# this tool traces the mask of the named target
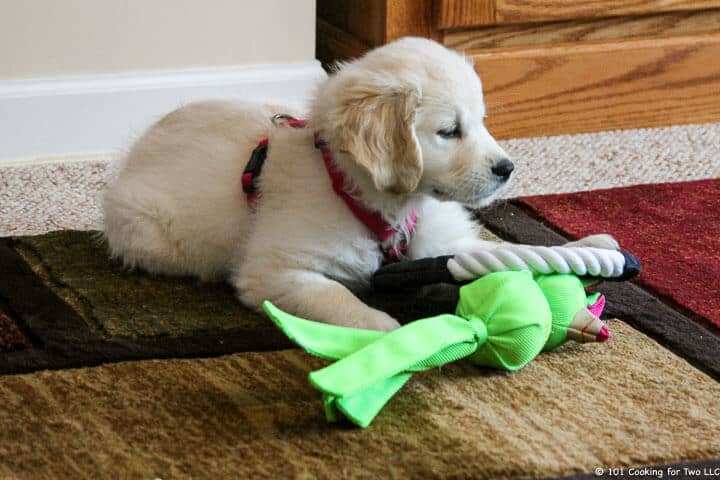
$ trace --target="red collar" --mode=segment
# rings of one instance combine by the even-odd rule
[[[360,200],[345,189],[346,179],[333,160],[331,151],[316,131],[315,136],[315,145],[321,151],[325,166],[331,181],[333,189],[337,195],[341,197],[353,214],[376,236],[379,241],[387,263],[399,261],[401,256],[407,252],[407,246],[414,231],[417,220],[416,213],[411,213],[405,220],[405,228],[399,228],[392,225],[384,218],[380,212],[368,209]]]
[[[358,220],[364,224],[374,235],[378,240],[385,259],[385,263],[397,262],[406,252],[408,244],[414,231],[417,220],[417,216],[413,212],[405,218],[404,229],[391,225],[380,212],[368,209],[358,197],[345,190],[346,179],[333,160],[331,151],[316,131],[315,136],[315,145],[321,151],[325,166],[332,183],[333,189],[342,199]],[[267,155],[268,145],[268,138],[263,138],[255,149],[242,175],[242,185],[250,207],[254,210],[255,204],[261,193],[258,187],[258,181]],[[273,123],[277,126],[289,126],[293,128],[304,128],[308,121],[281,114],[273,117]]]

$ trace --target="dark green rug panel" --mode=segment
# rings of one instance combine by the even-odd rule
[[[235,297],[232,288],[222,283],[202,284],[195,280],[151,276],[141,272],[129,272],[117,262],[109,260],[106,248],[101,242],[97,232],[64,231],[38,236],[13,238],[13,246],[56,295],[74,308],[95,334],[107,338],[136,338],[158,336],[185,336],[201,331],[239,328],[251,329],[268,321],[264,318],[242,306]]]
[[[0,347],[0,372],[16,373],[48,368],[65,368],[94,365],[112,361],[152,358],[212,356],[245,351],[279,350],[293,346],[292,342],[265,317],[241,305],[230,286],[223,283],[201,283],[195,279],[152,276],[140,271],[128,271],[118,262],[109,259],[107,251],[97,232],[77,231],[60,231],[43,235],[0,239],[0,302],[6,302],[10,313],[7,329],[9,349]],[[361,295],[363,300],[405,322],[454,310],[457,299],[457,288],[439,286],[401,294],[372,292]],[[24,337],[31,335],[33,349]]]
[[[74,309],[85,321],[94,333],[104,338],[137,338],[160,336],[180,337],[203,331],[220,331],[240,328],[246,330],[270,326],[269,320],[241,305],[235,296],[232,287],[223,283],[202,283],[194,279],[152,276],[141,271],[127,271],[119,262],[110,260],[107,251],[97,232],[79,231],[59,231],[44,235],[13,238],[13,247],[42,279],[51,290]],[[457,299],[457,289],[447,286],[435,286],[402,294],[375,292],[360,293],[360,297],[367,303],[385,311],[405,322],[454,310]]]

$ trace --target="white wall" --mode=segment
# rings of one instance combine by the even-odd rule
[[[315,0],[0,0],[0,164],[43,161],[57,157],[103,154],[122,151],[151,123],[169,111],[189,102],[210,98],[226,98],[283,104],[301,108],[306,104],[317,81],[325,75],[315,57]]]
[[[315,0],[0,0],[0,79],[17,79],[37,77],[126,72],[268,63],[304,62],[314,59],[315,13]]]

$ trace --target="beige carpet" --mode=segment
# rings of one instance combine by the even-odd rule
[[[501,142],[517,164],[517,173],[508,196],[566,192],[638,184],[720,177],[720,123],[622,131],[509,140]],[[0,167],[0,236],[33,234],[62,229],[98,229],[101,224],[100,193],[112,174],[113,167],[109,162],[85,161],[14,167]]]

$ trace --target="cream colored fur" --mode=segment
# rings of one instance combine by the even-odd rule
[[[508,156],[483,127],[485,112],[480,81],[467,59],[429,40],[408,37],[375,50],[345,66],[322,83],[313,102],[307,129],[273,128],[270,117],[277,113],[299,114],[284,107],[215,101],[191,104],[166,116],[140,139],[129,154],[120,173],[105,195],[105,233],[112,254],[129,266],[167,275],[194,275],[203,280],[229,280],[236,288],[241,301],[256,310],[266,298],[285,310],[317,321],[389,331],[399,325],[394,318],[363,303],[344,285],[367,286],[372,273],[382,264],[382,254],[375,238],[333,191],[319,151],[314,147],[313,134],[317,130],[328,143],[337,164],[366,205],[382,212],[387,219],[400,224],[411,209],[419,215],[417,229],[406,255],[411,259],[489,248],[488,242],[478,239],[478,227],[461,205],[476,207],[489,204],[508,182],[491,172],[494,164]],[[269,135],[270,147],[260,182],[262,196],[254,213],[248,206],[240,182],[241,174],[258,140]],[[614,249],[618,246],[610,236],[602,235],[585,238],[581,243]],[[460,138],[449,138],[438,133],[449,131],[459,123]]]

